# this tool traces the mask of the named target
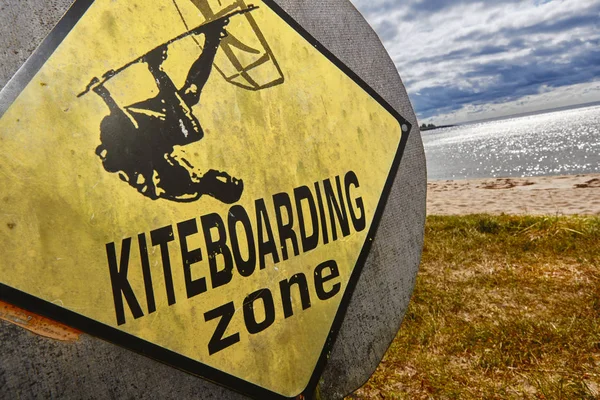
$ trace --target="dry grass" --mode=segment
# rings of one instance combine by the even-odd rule
[[[587,399],[600,398],[600,218],[556,217],[523,217],[475,215],[462,217],[429,217],[426,226],[426,240],[421,268],[413,297],[401,329],[377,371],[365,385],[349,398],[368,399]]]

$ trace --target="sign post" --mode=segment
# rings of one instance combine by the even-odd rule
[[[3,197],[0,236],[0,300],[66,324],[91,335],[254,398],[312,398],[319,385],[325,398],[335,398],[358,387],[374,367],[353,365],[347,344],[373,342],[370,356],[380,359],[403,315],[412,289],[422,243],[425,180],[422,149],[411,105],[394,106],[323,42],[285,9],[285,4],[268,0],[253,1],[165,0],[156,3],[138,0],[77,0],[32,56],[0,94],[0,191]],[[361,331],[347,324],[365,324],[364,317],[376,313],[378,319],[369,323],[375,335],[357,339]],[[384,290],[385,306],[400,306],[399,310],[378,311],[375,292]],[[347,2],[340,5],[363,28],[365,24]],[[347,369],[347,381],[337,385],[330,377]],[[393,89],[403,90],[397,76],[390,80]],[[322,36],[332,38],[337,32],[329,31]]]

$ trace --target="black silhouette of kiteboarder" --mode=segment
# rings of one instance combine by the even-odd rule
[[[107,72],[101,80],[94,78],[80,96],[92,90],[102,98],[110,110],[110,114],[103,119],[100,126],[100,144],[96,150],[106,171],[119,174],[120,178],[145,196],[154,200],[161,198],[182,202],[195,201],[203,195],[209,195],[222,202],[230,204],[239,200],[243,191],[243,181],[235,178],[226,173],[211,169],[203,173],[197,171],[181,152],[173,153],[174,146],[182,146],[202,140],[204,133],[201,125],[191,109],[199,102],[202,91],[209,78],[214,60],[222,39],[229,35],[225,29],[233,15],[246,13],[257,8],[250,6],[209,22],[187,32],[159,46],[118,69]],[[104,85],[108,80],[135,63],[145,63],[156,82],[159,93],[156,97],[123,107],[119,106]],[[161,66],[168,56],[168,45],[189,35],[205,35],[203,50],[199,57],[192,65],[182,87],[178,89]]]

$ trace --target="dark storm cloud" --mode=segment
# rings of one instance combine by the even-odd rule
[[[423,89],[411,97],[415,108],[423,118],[460,109],[466,105],[474,105],[497,104],[514,100],[530,95],[538,93],[541,86],[556,88],[590,81],[596,77],[600,76],[600,48],[574,56],[569,62],[527,62],[511,65],[504,62],[492,62],[483,64],[478,68],[462,75],[466,81],[476,78],[487,77],[494,77],[494,83],[482,91],[475,89],[467,90],[449,86],[430,87]]]
[[[510,46],[502,46],[488,45],[478,49],[474,49],[470,47],[467,47],[444,54],[435,56],[425,57],[412,61],[416,64],[423,63],[434,63],[445,62],[453,60],[468,59],[473,59],[480,56],[491,55],[522,49],[524,47]]]

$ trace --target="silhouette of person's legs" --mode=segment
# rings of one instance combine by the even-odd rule
[[[195,105],[199,102],[202,91],[209,78],[212,68],[206,68],[207,65],[212,66],[221,41],[227,34],[225,30],[225,24],[210,28],[214,28],[204,32],[205,38],[205,42],[203,47],[203,51],[199,58],[192,64],[184,85],[179,92],[186,103],[191,107]]]
[[[226,35],[225,26],[228,22],[211,23],[197,32],[206,35],[202,53],[191,66],[185,82],[181,89],[177,89],[169,76],[163,69],[162,64],[167,58],[167,45],[159,46],[142,58],[156,82],[159,93],[156,97],[121,108],[102,84],[93,89],[105,101],[111,112],[101,123],[101,144],[96,151],[103,161],[105,169],[110,172],[120,172],[121,178],[146,196],[155,199],[160,197],[176,201],[192,201],[206,194],[228,204],[239,200],[243,190],[243,181],[232,178],[229,174],[211,169],[201,173],[188,161],[187,156],[175,156],[174,145],[184,146],[199,140],[203,137],[202,127],[192,111],[192,107],[199,103],[201,93],[209,78],[217,51],[221,41]]]

